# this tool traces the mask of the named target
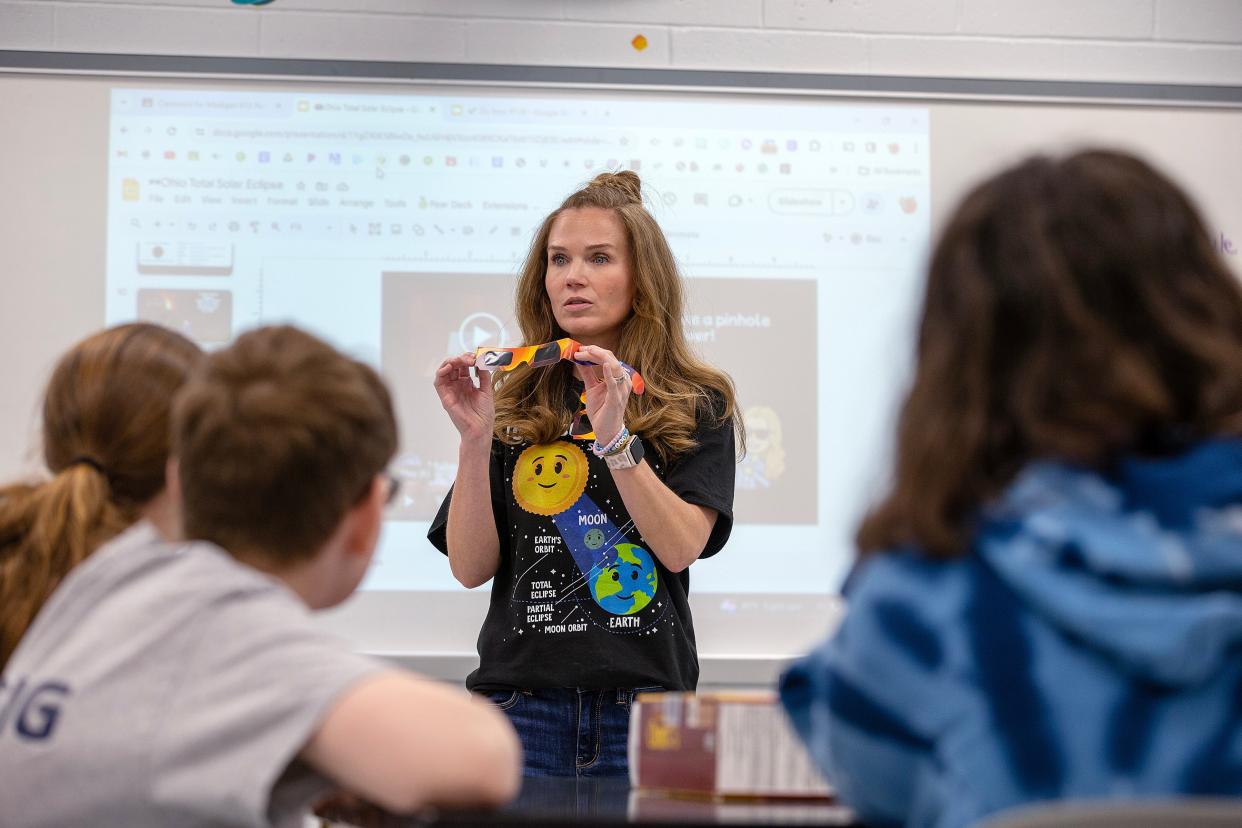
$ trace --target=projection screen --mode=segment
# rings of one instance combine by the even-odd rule
[[[668,235],[690,289],[685,331],[703,357],[733,375],[749,434],[750,451],[737,468],[735,529],[724,552],[691,568],[693,604],[706,683],[765,682],[785,658],[809,646],[828,629],[840,605],[836,595],[853,558],[851,537],[860,516],[883,487],[897,405],[908,377],[923,265],[938,222],[972,180],[1027,153],[1087,145],[1117,146],[1140,152],[1185,182],[1208,216],[1218,249],[1236,270],[1242,238],[1242,114],[1235,89],[1202,101],[947,94],[877,94],[628,84],[520,83],[500,74],[486,82],[174,75],[176,58],[164,74],[0,72],[5,213],[0,239],[6,254],[0,337],[7,351],[0,408],[0,471],[5,479],[38,473],[37,398],[57,353],[99,326],[141,318],[177,328],[212,349],[259,323],[294,321],[380,368],[396,394],[403,443],[391,470],[403,481],[365,590],[323,621],[369,652],[387,654],[447,678],[469,671],[487,590],[464,591],[424,535],[455,474],[457,438],[432,389],[432,373],[443,357],[483,345],[520,344],[512,307],[514,276],[539,221],[569,193],[601,170],[631,169],[643,176],[649,208]]]

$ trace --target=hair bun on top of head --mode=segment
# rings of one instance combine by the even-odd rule
[[[642,204],[641,180],[638,174],[627,169],[615,172],[605,172],[594,177],[588,184],[586,189],[605,189],[623,194],[628,202]]]

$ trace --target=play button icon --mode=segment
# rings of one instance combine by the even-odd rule
[[[459,326],[458,335],[463,351],[473,351],[480,347],[489,346],[505,346],[508,334],[503,322],[494,315],[484,312],[476,312],[466,317]]]

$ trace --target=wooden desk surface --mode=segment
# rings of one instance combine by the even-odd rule
[[[590,779],[526,777],[517,800],[494,811],[439,812],[429,811],[410,816],[395,816],[368,806],[335,806],[321,810],[326,826],[358,828],[406,828],[410,826],[543,825],[616,826],[638,824],[653,826],[712,826],[722,824],[758,825],[857,826],[849,808],[826,801],[717,801],[672,797],[631,789],[627,779]]]

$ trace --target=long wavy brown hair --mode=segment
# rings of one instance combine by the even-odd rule
[[[613,210],[625,227],[635,288],[632,312],[622,329],[617,358],[637,368],[647,384],[643,395],[632,395],[627,405],[625,423],[667,461],[693,449],[697,415],[704,413],[721,423],[732,420],[740,451],[744,451],[744,433],[730,377],[697,358],[687,343],[683,326],[684,292],[682,279],[664,234],[642,203],[640,176],[630,171],[601,174],[569,197],[545,219],[536,234],[519,276],[515,299],[516,313],[525,343],[536,344],[568,336],[556,322],[546,288],[548,238],[554,221],[563,211],[591,207]],[[545,443],[565,433],[571,414],[565,402],[573,375],[571,363],[563,362],[551,368],[520,369],[501,375],[496,390],[496,437],[507,442]]]
[[[862,523],[856,538],[861,553],[914,544],[934,557],[951,558],[967,553],[972,522],[983,504],[996,495],[1031,461],[1048,457],[1101,468],[1122,454],[1165,454],[1202,437],[1242,432],[1242,289],[1214,248],[1196,207],[1178,186],[1139,158],[1117,152],[1092,149],[1060,158],[1034,157],[983,182],[964,199],[942,233],[931,260],[917,344],[917,368],[897,427],[895,479],[888,494]]]
[[[0,488],[0,667],[6,664],[30,623],[63,578],[95,549],[136,521],[142,507],[163,490],[170,442],[171,399],[203,358],[200,349],[186,337],[155,325],[140,323],[109,328],[80,342],[59,360],[46,389],[42,413],[43,456],[51,478],[39,483],[19,483]]]

